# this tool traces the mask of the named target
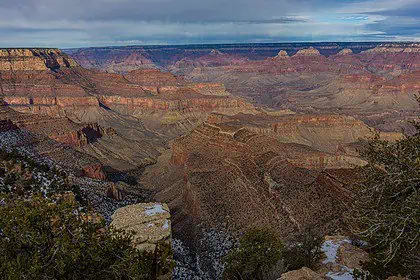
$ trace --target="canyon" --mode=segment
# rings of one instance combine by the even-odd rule
[[[74,182],[82,183],[90,177],[89,185],[100,193],[101,198],[94,206],[101,210],[108,199],[116,203],[128,195],[165,204],[165,220],[170,216],[174,242],[183,242],[197,258],[199,267],[206,266],[206,253],[216,250],[207,234],[236,238],[253,227],[269,227],[285,239],[312,226],[326,235],[344,228],[343,214],[353,199],[354,186],[360,179],[360,168],[368,164],[359,154],[368,140],[377,137],[383,140],[396,141],[412,131],[410,121],[418,117],[420,110],[415,97],[420,91],[420,45],[412,43],[389,44],[375,43],[330,43],[302,44],[233,45],[113,47],[64,50],[52,49],[0,49],[0,144],[23,150],[27,153],[53,162],[72,174]],[[122,227],[147,227],[146,223],[127,225],[123,214]],[[165,239],[171,234],[165,231]]]
[[[191,83],[173,75],[156,70],[136,70],[124,75],[90,71],[81,67],[72,59],[58,50],[42,49],[3,49],[0,58],[0,85],[3,101],[9,109],[46,118],[36,117],[31,125],[26,121],[27,127],[50,129],[52,133],[46,132],[52,139],[78,146],[79,150],[98,158],[108,167],[119,170],[131,169],[144,165],[159,154],[159,149],[165,149],[167,140],[189,130],[211,111],[218,111],[230,114],[242,111],[254,111],[253,106],[238,98],[231,97],[222,84]],[[54,131],[54,126],[48,127],[48,117],[53,118],[50,123],[65,122],[72,124],[72,135],[61,132],[65,125]],[[39,127],[42,122],[46,123],[43,128]],[[105,138],[100,137],[104,134],[110,135]],[[87,133],[91,139],[95,141],[86,138]]]
[[[127,56],[140,52],[151,61],[150,68],[158,68],[179,75],[184,75],[186,80],[193,82],[207,82],[224,84],[227,90],[234,96],[242,97],[255,106],[277,110],[290,109],[300,113],[313,114],[327,113],[349,115],[362,120],[371,126],[386,131],[394,131],[404,129],[410,132],[410,121],[416,118],[419,108],[414,96],[419,93],[420,45],[415,43],[319,43],[216,45],[121,47],[97,48],[67,50],[78,60],[83,61],[87,58],[96,63],[104,59],[111,60],[115,54]],[[103,72],[108,69],[99,67]]]

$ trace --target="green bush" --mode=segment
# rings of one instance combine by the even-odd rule
[[[231,251],[225,258],[226,263],[223,277],[226,279],[239,279],[243,280],[252,279],[267,279],[266,275],[271,274],[271,270],[276,269],[279,264],[282,260],[282,254],[284,246],[282,242],[275,233],[267,229],[254,229],[243,235],[240,239],[238,248]],[[281,274],[282,270],[278,273]]]
[[[307,267],[316,270],[318,267],[323,256],[323,253],[321,249],[324,240],[323,236],[311,228],[308,228],[294,238],[286,248],[284,252],[285,264],[288,270],[297,270],[303,267]]]
[[[137,251],[131,244],[132,234],[106,227],[103,220],[91,213],[80,213],[78,204],[71,200],[59,197],[54,200],[40,197],[33,197],[29,199],[21,199],[4,195],[0,199],[0,274],[3,279],[142,279],[154,279],[171,271],[173,265],[170,258],[171,252],[168,246],[157,246],[157,251],[149,253]]]

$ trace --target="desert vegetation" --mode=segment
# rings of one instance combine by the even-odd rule
[[[225,258],[226,264],[224,274],[224,279],[232,280],[235,279],[247,279],[276,280],[285,272],[306,267],[316,269],[321,261],[322,256],[321,247],[323,239],[320,235],[309,229],[304,231],[288,242],[283,242],[276,233],[266,228],[254,229],[247,232],[240,238],[238,246],[229,253]]]
[[[351,224],[355,233],[367,242],[371,258],[369,262],[364,263],[363,267],[373,279],[382,279],[392,275],[403,275],[417,280],[420,276],[420,192],[420,135],[419,124],[416,123],[417,133],[394,143],[383,141],[376,139],[370,142],[362,155],[370,164],[364,168],[364,181],[358,187],[350,217]]]
[[[14,151],[1,150],[0,155],[2,167],[1,171],[0,206],[0,273],[3,279],[156,279],[161,275],[170,273],[173,267],[172,257],[172,250],[168,244],[157,244],[155,251],[150,252],[137,250],[132,244],[132,233],[114,229],[106,225],[105,221],[102,217],[91,210],[76,186],[69,186],[66,182],[66,173],[48,165],[38,163]]]

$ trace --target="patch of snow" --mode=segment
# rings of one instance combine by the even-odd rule
[[[343,239],[335,243],[331,240],[328,240],[324,242],[321,248],[321,249],[325,254],[327,257],[328,258],[323,261],[323,264],[332,263],[336,263],[336,261],[338,249],[343,243],[351,243],[351,241],[346,239]]]
[[[338,272],[333,272],[331,271],[326,274],[326,276],[334,280],[352,280],[353,278],[353,270],[346,266],[337,263],[337,255],[339,247],[344,243],[351,243],[351,241],[347,239],[343,239],[336,242],[332,241],[333,240],[328,240],[323,243],[321,249],[323,251],[327,258],[321,263],[325,264],[332,263],[340,266],[342,271]]]
[[[329,272],[326,275],[326,276],[334,280],[353,280],[353,270],[348,268],[351,271],[346,271],[346,272],[339,274],[341,273],[337,273]]]
[[[337,244],[330,240],[326,241],[325,241],[322,246],[322,250],[325,254],[327,258],[321,263],[325,264],[330,263],[334,263],[336,262],[337,252],[340,245],[340,243],[337,243]]]
[[[169,222],[167,219],[162,227],[165,229],[168,229],[169,227]]]
[[[160,204],[156,204],[153,206],[147,207],[145,211],[146,215],[151,216],[157,215],[158,214],[162,214],[166,212]]]
[[[154,225],[153,223],[150,223],[146,226],[151,227],[155,226]]]

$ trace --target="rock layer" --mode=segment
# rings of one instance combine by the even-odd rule
[[[0,49],[0,71],[39,71],[53,69],[65,68],[74,67],[78,64],[72,59],[57,49]]]

